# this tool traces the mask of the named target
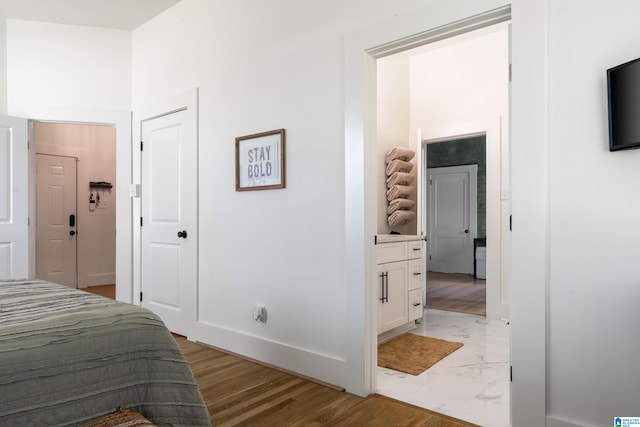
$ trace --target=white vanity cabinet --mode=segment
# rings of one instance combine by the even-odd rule
[[[378,335],[398,327],[405,325],[422,316],[422,268],[422,240],[415,240],[395,241],[391,239],[377,243],[377,274],[378,316]]]

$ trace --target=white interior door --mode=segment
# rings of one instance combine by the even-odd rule
[[[429,181],[429,242],[430,270],[437,272],[473,274],[473,240],[477,233],[477,165],[467,165],[454,167],[432,168],[428,169]]]
[[[158,314],[172,332],[188,336],[192,334],[197,318],[197,248],[198,244],[197,215],[197,140],[196,127],[186,109],[147,120],[141,123],[143,147],[141,154],[142,159],[141,236],[141,304]]]
[[[0,116],[0,279],[13,278],[25,278],[29,276],[29,237],[28,214],[28,125],[27,120]]]
[[[36,277],[40,279],[77,288],[77,239],[76,235],[77,225],[76,201],[77,197],[77,158],[40,154],[36,154]]]

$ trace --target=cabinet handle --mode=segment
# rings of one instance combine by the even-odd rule
[[[388,272],[386,272],[385,275],[386,288],[385,297],[385,302],[388,302],[389,288],[389,283]]]
[[[381,297],[379,298],[382,303],[386,302],[385,301],[385,277],[387,273],[386,272],[382,272],[381,274],[380,272],[381,282]]]

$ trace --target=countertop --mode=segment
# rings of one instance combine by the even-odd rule
[[[423,240],[425,236],[417,235],[409,235],[387,234],[377,234],[375,239],[376,244],[390,243],[395,242],[408,241]]]

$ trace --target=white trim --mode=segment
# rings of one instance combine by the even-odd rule
[[[544,426],[546,422],[548,372],[547,368],[549,319],[547,311],[549,290],[549,209],[549,147],[550,143],[549,108],[549,0],[536,1],[517,1],[513,3],[511,42],[512,66],[510,127],[511,131],[511,203],[513,219],[512,239],[510,312],[512,381],[511,394],[512,426]]]
[[[584,427],[583,425],[568,421],[559,419],[552,416],[548,416],[547,418],[546,427]],[[612,423],[611,425],[613,425],[613,418],[612,421],[611,419]]]

